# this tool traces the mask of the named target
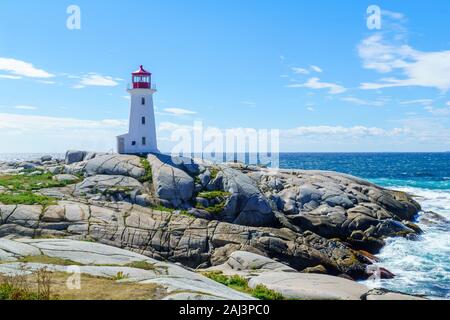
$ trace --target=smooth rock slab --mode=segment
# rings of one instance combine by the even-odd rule
[[[306,300],[361,300],[361,298],[369,289],[365,286],[353,281],[342,278],[327,275],[284,272],[267,272],[251,278],[248,285],[253,288],[260,284],[280,293],[286,298]]]
[[[119,155],[115,154],[113,155],[101,155],[91,159],[87,161],[84,170],[90,175],[97,175],[101,174],[108,175],[120,175],[132,177],[138,179],[145,175],[145,170],[141,164],[141,160],[138,156],[124,155]]]

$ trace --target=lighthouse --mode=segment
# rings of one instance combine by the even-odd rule
[[[130,95],[130,106],[129,129],[128,133],[121,135],[117,137],[117,149],[119,154],[139,154],[158,153],[154,112],[153,99],[153,94],[157,91],[151,80],[151,73],[145,70],[141,64],[140,69],[132,73],[132,85],[127,90]]]

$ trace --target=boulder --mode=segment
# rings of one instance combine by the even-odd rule
[[[148,160],[151,165],[153,186],[156,194],[159,199],[165,200],[169,203],[171,207],[177,208],[188,202],[192,199],[194,192],[194,187],[195,187],[193,178],[179,167],[182,164],[174,164],[170,156],[160,155],[149,155]]]
[[[281,294],[286,298],[290,299],[309,300],[361,300],[361,298],[368,290],[366,286],[350,280],[338,277],[320,274],[313,274],[285,272],[267,272],[251,278],[249,281],[249,287],[254,288],[258,285],[262,285]]]
[[[79,180],[79,178],[77,176],[69,174],[58,174],[54,176],[53,175],[53,180],[55,180],[61,182],[74,182]]]
[[[231,194],[225,206],[224,212],[225,220],[236,224],[252,226],[274,226],[276,219],[271,207],[268,201],[257,187],[253,180],[244,174],[234,169],[225,166],[221,166],[221,170],[218,176],[221,180],[223,190]]]
[[[66,153],[65,158],[65,163],[69,165],[74,163],[83,161],[84,158],[87,153],[86,151],[70,150],[69,149]]]
[[[97,156],[87,161],[84,167],[84,171],[89,175],[119,175],[128,176],[133,178],[138,179],[142,178],[145,174],[145,170],[143,166],[139,157],[130,155],[120,155],[115,154],[111,155],[103,155]]]
[[[51,155],[45,155],[43,156],[39,159],[43,162],[47,162],[52,160],[53,158],[53,156]]]
[[[80,183],[78,183],[75,187],[74,195],[78,196],[85,195],[108,195],[112,196],[120,194],[125,197],[134,197],[134,198],[144,190],[143,184],[137,180],[131,177],[124,176],[118,175],[95,175],[85,179]]]

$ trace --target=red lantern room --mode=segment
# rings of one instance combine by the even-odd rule
[[[132,73],[132,78],[133,88],[136,89],[138,88],[149,89],[151,88],[151,73],[145,70],[142,65],[141,65],[139,70]]]

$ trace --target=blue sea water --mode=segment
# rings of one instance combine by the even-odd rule
[[[395,278],[387,280],[366,280],[365,284],[372,287],[383,287],[388,289],[442,299],[450,299],[450,153],[281,153],[280,158],[280,167],[287,169],[329,170],[346,173],[366,179],[383,187],[410,192],[421,205],[423,210],[417,218],[418,225],[424,230],[424,234],[414,241],[401,238],[393,238],[389,240],[378,256],[380,260],[379,265],[386,268],[396,274]],[[39,158],[41,154],[0,154],[0,161],[25,160]],[[54,154],[55,157],[62,158],[62,154]]]

